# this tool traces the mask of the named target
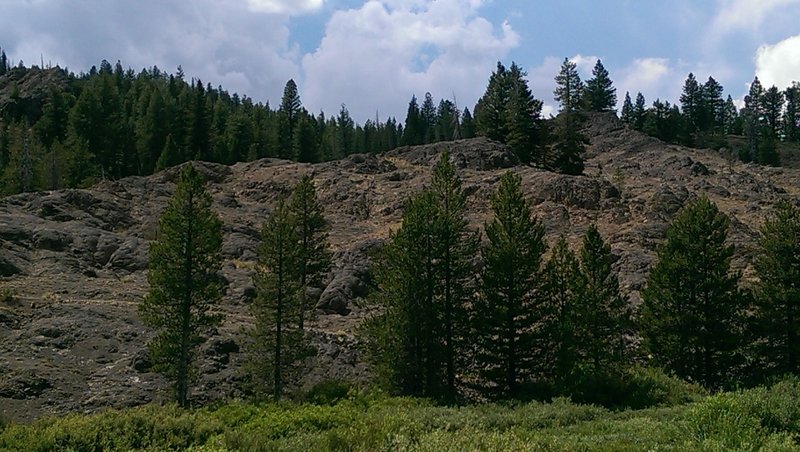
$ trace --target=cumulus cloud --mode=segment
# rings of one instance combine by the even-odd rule
[[[740,30],[756,31],[768,17],[786,6],[800,4],[800,0],[718,0],[717,13],[712,21],[711,28],[711,37],[712,41],[718,40],[730,33]]]
[[[263,100],[279,98],[286,80],[299,77],[299,56],[291,43],[287,16],[254,13],[246,0],[198,0],[191,2],[179,2],[156,0],[140,0],[136,2],[79,2],[68,0],[5,0],[0,18],[0,42],[8,55],[18,60],[22,59],[28,64],[38,64],[39,60],[68,67],[74,71],[84,71],[106,59],[113,63],[118,59],[137,70],[155,65],[172,73],[181,64],[188,77],[198,77],[207,82]]]
[[[773,45],[763,45],[757,51],[755,60],[756,66],[756,73],[763,85],[768,86],[774,85],[782,89],[790,86],[792,82],[800,81],[800,35],[796,35],[779,42]]]
[[[324,0],[247,0],[247,4],[252,11],[262,12],[274,14],[291,15],[297,15],[309,13],[319,10],[324,5]]]
[[[472,107],[484,90],[488,76],[495,66],[519,41],[518,35],[508,23],[494,24],[477,14],[482,2],[474,0],[439,0],[435,2],[412,0],[371,0],[356,9],[336,11],[327,24],[324,37],[316,50],[302,58],[304,80],[301,91],[306,106],[336,112],[341,102],[346,101],[350,113],[359,121],[374,117],[378,107],[383,120],[388,115],[404,118],[408,100],[415,94],[421,98],[427,90],[436,98],[455,98],[461,107]]]
[[[670,64],[670,60],[664,58],[651,57],[647,58],[635,59],[619,71],[617,86],[620,105],[624,98],[625,92],[630,92],[633,100],[637,92],[643,92],[649,103],[658,98],[665,100],[676,101],[676,94],[682,85],[681,76]]]

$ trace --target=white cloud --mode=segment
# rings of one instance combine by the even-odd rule
[[[800,35],[796,35],[772,45],[763,45],[757,51],[755,60],[756,68],[756,75],[764,86],[768,87],[774,85],[781,89],[788,87],[795,81],[800,81]]]
[[[768,17],[786,6],[794,4],[800,4],[800,0],[718,0],[717,13],[712,21],[710,36],[712,42],[716,42],[728,34],[740,30],[757,31]]]
[[[302,58],[304,77],[301,89],[304,105],[331,113],[338,111],[340,103],[345,101],[352,115],[359,121],[374,117],[378,107],[382,120],[390,115],[404,119],[408,100],[414,95],[421,97],[429,90],[436,99],[456,97],[460,108],[472,106],[484,90],[489,75],[498,60],[502,60],[510,49],[518,45],[519,38],[509,24],[494,25],[476,12],[483,2],[474,0],[439,0],[434,2],[413,0],[371,0],[357,9],[335,11],[325,28],[325,35],[317,49]]]
[[[680,89],[682,76],[671,66],[669,60],[665,58],[646,58],[636,59],[620,70],[616,83],[619,103],[623,102],[625,93],[629,91],[633,100],[637,92],[642,92],[650,104],[658,98],[672,102],[676,101],[674,93]]]
[[[140,0],[136,2],[76,2],[65,0],[5,0],[0,18],[0,42],[9,56],[30,64],[38,64],[41,56],[45,63],[59,64],[77,72],[85,71],[105,58],[113,64],[118,58],[125,67],[130,66],[137,70],[155,65],[168,72],[174,72],[180,64],[188,77],[199,77],[205,82],[247,95],[258,101],[279,99],[288,78],[300,78],[299,57],[290,41],[289,20],[285,15],[254,14],[249,8],[246,0],[196,0],[190,3],[158,0]]]
[[[272,14],[289,15],[299,15],[314,12],[322,8],[325,0],[247,0],[247,4],[251,11],[268,13]]]

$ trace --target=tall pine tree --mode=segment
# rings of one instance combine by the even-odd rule
[[[149,291],[138,309],[145,324],[156,330],[157,334],[149,344],[150,356],[155,368],[175,383],[176,399],[180,406],[187,407],[189,400],[189,387],[193,377],[192,365],[197,347],[202,343],[204,329],[221,324],[222,315],[211,313],[211,309],[222,299],[221,256],[222,235],[220,218],[211,208],[212,198],[205,189],[202,175],[189,164],[181,172],[176,190],[160,220],[158,239],[150,245],[150,259],[148,275]]]
[[[583,95],[586,108],[590,111],[594,111],[598,112],[614,110],[617,102],[616,91],[607,71],[600,60],[598,59],[593,69],[592,73],[593,77],[586,82]]]

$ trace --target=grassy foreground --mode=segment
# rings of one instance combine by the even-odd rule
[[[238,403],[186,411],[173,406],[148,406],[122,411],[109,411],[94,415],[77,415],[37,421],[29,425],[0,425],[0,450],[182,450],[205,451],[250,450],[417,450],[421,451],[578,450],[800,450],[800,379],[789,379],[772,386],[710,396],[696,402],[640,410],[612,411],[595,406],[574,404],[562,398],[549,403],[490,404],[451,408],[437,406],[422,400],[353,393],[331,404],[291,403],[257,405]]]

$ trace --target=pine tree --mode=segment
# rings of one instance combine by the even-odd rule
[[[741,335],[742,297],[737,288],[739,275],[730,270],[733,247],[725,244],[730,221],[711,201],[703,197],[686,206],[675,218],[667,231],[667,239],[658,251],[658,260],[648,275],[646,286],[642,294],[642,331],[654,363],[676,373],[679,377],[698,382],[709,388],[718,388],[730,380],[733,366]]]
[[[557,388],[563,391],[569,391],[571,383],[576,380],[580,355],[579,341],[580,303],[584,282],[577,257],[569,248],[566,238],[562,235],[557,241],[550,258],[545,266],[543,292],[542,297],[545,302],[542,310],[544,341],[540,343],[539,349],[543,351],[544,356],[541,360],[552,365],[551,369],[544,371]]]
[[[559,73],[555,78],[557,86],[554,92],[554,99],[560,103],[561,107],[560,111],[569,112],[576,110],[580,110],[582,101],[581,97],[584,87],[577,70],[577,65],[566,57],[563,62]]]
[[[418,145],[423,144],[425,136],[424,133],[424,123],[422,119],[416,96],[412,96],[407,111],[404,130],[402,137],[402,141],[404,145]]]
[[[646,106],[646,102],[644,97],[641,92],[638,92],[636,97],[635,104],[633,111],[633,125],[634,129],[639,131],[643,130],[645,121]]]
[[[320,162],[319,147],[319,139],[314,119],[306,114],[302,114],[298,119],[295,127],[292,145],[294,159],[299,162],[307,163]]]
[[[756,314],[757,320],[756,343],[760,345],[757,355],[760,359],[757,365],[764,376],[779,376],[787,373],[796,374],[800,372],[800,209],[786,201],[778,205],[776,214],[766,220],[761,229],[760,250],[755,266],[759,280],[756,301],[757,309]]]
[[[763,106],[767,132],[774,138],[779,138],[782,127],[782,117],[785,100],[782,92],[774,85],[766,90],[763,96]]]
[[[422,128],[422,132],[424,139],[424,143],[431,143],[435,141],[436,108],[433,98],[430,92],[426,92],[420,111],[421,122],[423,126]]]
[[[765,112],[763,100],[764,90],[757,76],[751,84],[748,95],[744,99],[745,103],[745,107],[742,112],[744,123],[744,131],[748,144],[748,161],[757,161],[758,157],[760,144],[763,132],[763,128]]]
[[[444,348],[445,374],[445,398],[451,401],[455,398],[458,358],[463,355],[463,338],[465,334],[468,320],[465,305],[466,291],[472,276],[470,261],[477,251],[478,243],[476,235],[469,229],[466,217],[466,195],[463,190],[455,166],[450,160],[449,153],[444,151],[433,168],[431,188],[434,195],[438,213],[437,236],[437,247],[439,251],[440,292],[438,298],[442,316],[442,340]]]
[[[580,254],[580,265],[583,284],[579,305],[579,331],[578,338],[583,360],[582,368],[584,373],[596,378],[619,373],[626,360],[625,335],[633,333],[633,324],[632,313],[628,298],[620,293],[618,277],[611,268],[612,260],[611,247],[604,242],[596,226],[592,224],[585,234]]]
[[[296,278],[298,282],[299,322],[299,330],[304,331],[304,322],[311,307],[308,303],[307,294],[309,287],[317,287],[322,283],[322,279],[328,271],[331,263],[331,253],[328,242],[328,234],[329,224],[324,215],[322,206],[318,199],[312,178],[308,175],[304,175],[295,187],[289,202],[289,210],[296,222],[297,246],[297,257]]]
[[[280,106],[278,110],[279,126],[279,145],[282,150],[281,157],[288,158],[291,154],[294,133],[300,114],[302,104],[299,95],[297,86],[293,79],[290,79],[285,86]]]
[[[689,138],[687,144],[693,143],[693,136],[700,128],[702,109],[702,88],[692,73],[689,73],[683,87],[683,91],[680,97],[681,110],[685,118],[685,123],[687,127],[686,133]]]
[[[725,117],[725,102],[722,97],[724,89],[713,77],[709,76],[708,80],[702,86],[701,95],[702,101],[700,125],[701,130],[706,131],[719,132],[723,130]]]
[[[220,220],[211,208],[212,198],[205,189],[202,175],[188,164],[182,171],[175,192],[160,220],[158,239],[150,245],[150,262],[148,275],[149,291],[139,307],[139,312],[145,324],[157,331],[157,335],[149,344],[150,356],[157,370],[163,373],[175,383],[176,399],[180,406],[188,407],[189,387],[193,377],[192,364],[197,347],[203,340],[202,333],[208,327],[219,325],[223,319],[221,315],[211,313],[211,309],[222,299],[221,254],[222,237]]]
[[[337,146],[342,157],[349,155],[354,152],[354,132],[355,124],[345,104],[342,104],[338,115],[336,119],[336,128],[337,132],[336,139]]]
[[[436,263],[440,253],[436,245],[438,238],[438,209],[434,195],[429,189],[409,199],[406,204],[401,227],[391,238],[383,250],[376,266],[375,277],[377,290],[372,294],[373,301],[379,308],[376,314],[366,320],[362,326],[361,335],[366,343],[367,357],[380,383],[395,392],[407,395],[436,397],[440,395],[443,387],[443,369],[441,365],[443,349],[440,339],[442,329],[441,312],[435,298],[438,286],[439,272]]]
[[[629,92],[626,92],[624,101],[623,106],[621,112],[620,119],[627,124],[633,126],[634,122],[634,108]]]
[[[461,138],[466,139],[475,137],[476,132],[474,120],[469,108],[466,107],[461,115]]]
[[[584,119],[582,113],[574,111],[568,112],[564,111],[556,118],[554,127],[553,140],[554,158],[551,164],[552,168],[565,174],[574,175],[578,175],[582,174],[584,167],[583,155],[585,151],[585,145],[588,141],[581,132],[581,123]]]
[[[785,90],[784,95],[786,102],[786,109],[784,113],[784,134],[787,141],[796,142],[800,142],[800,83],[794,81],[793,84]]]
[[[504,141],[518,157],[522,163],[544,165],[543,154],[540,148],[540,138],[542,102],[534,98],[525,80],[526,73],[519,68],[520,67],[513,63],[508,72],[510,90],[505,112],[506,134]]]
[[[298,237],[295,218],[285,200],[281,198],[262,229],[256,271],[253,279],[258,294],[250,308],[255,320],[255,327],[249,332],[253,342],[249,351],[249,365],[256,393],[270,393],[276,401],[282,397],[285,386],[297,377],[301,362],[309,351],[303,331],[299,326],[302,310],[297,297],[299,288],[296,276],[298,261]]]
[[[176,144],[173,140],[171,135],[168,135],[162,151],[156,163],[155,168],[158,171],[174,166],[181,163],[180,153]]]
[[[474,109],[474,116],[477,135],[484,136],[497,141],[505,142],[508,133],[506,121],[507,112],[507,107],[510,97],[510,90],[508,72],[503,64],[498,61],[496,70],[491,74],[486,91],[477,103]]]
[[[473,308],[473,323],[477,333],[476,364],[483,380],[496,388],[500,395],[514,397],[518,395],[520,384],[531,378],[531,370],[535,368],[534,329],[539,319],[536,315],[539,304],[536,291],[541,285],[541,268],[542,255],[545,249],[543,225],[534,216],[529,202],[525,200],[521,187],[521,177],[509,171],[501,177],[497,193],[490,200],[495,216],[485,227],[488,243],[481,248],[484,265],[480,277],[480,295]]]
[[[613,82],[610,80],[608,71],[604,67],[600,59],[598,59],[592,71],[593,78],[589,79],[585,85],[583,97],[588,110],[597,112],[614,110],[617,102],[616,93],[616,88],[613,87]]]
[[[741,132],[737,128],[738,112],[736,107],[731,96],[729,94],[723,106],[723,121],[722,119],[723,132],[726,134],[736,134]]]

